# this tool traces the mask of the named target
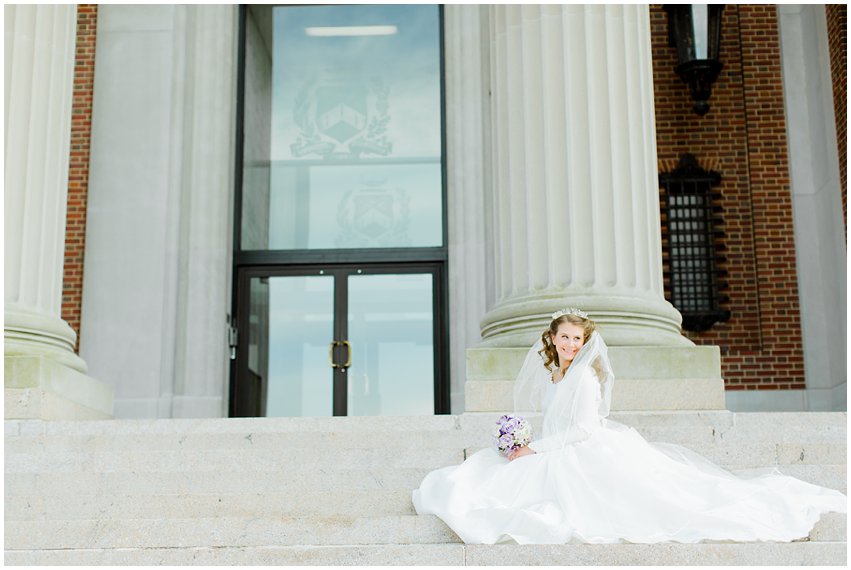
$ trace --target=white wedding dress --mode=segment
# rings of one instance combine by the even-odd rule
[[[707,540],[758,541],[789,541],[805,537],[824,512],[846,512],[847,499],[842,493],[775,473],[742,479],[681,446],[649,443],[634,429],[606,419],[612,379],[602,391],[599,371],[587,364],[576,367],[579,354],[561,383],[534,386],[544,408],[544,437],[528,445],[537,453],[510,462],[493,447],[477,452],[461,464],[429,472],[411,498],[418,514],[435,514],[447,523],[465,543],[488,544],[513,540],[520,544],[595,543],[654,543],[668,541],[691,543]],[[604,343],[593,332],[592,338],[608,364]],[[525,364],[535,361],[534,346]],[[538,384],[542,376],[536,372],[532,376]]]

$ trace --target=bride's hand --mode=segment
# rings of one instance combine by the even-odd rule
[[[508,456],[509,461],[514,461],[514,460],[524,456],[535,454],[535,452],[526,446],[522,446],[511,452]]]

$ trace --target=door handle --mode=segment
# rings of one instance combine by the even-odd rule
[[[329,345],[329,362],[332,368],[336,369],[341,366],[334,362],[334,357],[333,350],[334,352],[334,347],[340,344],[339,341],[332,341]]]
[[[343,341],[339,344],[346,346],[347,350],[347,362],[341,366],[345,369],[351,366],[352,362],[352,352],[351,343],[348,341]]]

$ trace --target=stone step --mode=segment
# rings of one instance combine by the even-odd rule
[[[809,540],[813,541],[830,542],[839,542],[847,540],[847,513],[825,513],[814,527],[809,534]]]
[[[455,533],[438,518],[432,515],[364,516],[355,517],[335,516],[278,516],[261,517],[165,518],[144,518],[18,521],[5,527],[5,550],[42,549],[136,548],[180,548],[205,546],[233,547],[279,545],[386,544],[435,544],[461,542]],[[846,514],[827,513],[816,524],[806,540],[824,542],[844,541],[847,533]]]
[[[61,453],[69,450],[91,452],[126,452],[131,449],[137,452],[203,450],[264,450],[275,451],[310,448],[361,449],[404,446],[419,449],[459,449],[467,447],[490,445],[491,431],[495,424],[492,416],[485,422],[472,423],[463,429],[400,433],[378,432],[362,437],[355,437],[343,432],[224,433],[220,434],[200,433],[101,435],[56,435],[14,436],[5,438],[5,455],[36,452]],[[644,438],[653,441],[681,444],[747,444],[751,443],[772,444],[803,443],[846,445],[845,431],[836,429],[816,429],[786,434],[755,430],[732,430],[721,432],[710,426],[651,426],[635,428]],[[532,421],[534,433],[540,433],[540,421]]]
[[[721,467],[729,468],[733,466],[744,468],[769,467],[776,465],[807,464],[816,465],[838,465],[847,463],[847,447],[840,443],[752,443],[722,442],[720,443],[683,443],[678,445],[695,452]],[[467,457],[487,446],[475,446],[466,449]]]
[[[256,470],[248,478],[242,464],[237,470],[233,462],[223,469],[211,470],[154,471],[148,468],[137,471],[77,472],[6,472],[5,477],[5,493],[7,497],[37,493],[54,494],[195,494],[218,493],[296,493],[341,489],[359,491],[415,489],[428,472],[440,465],[386,469],[382,466],[370,468],[352,468],[344,465],[327,467]],[[817,484],[845,492],[847,469],[845,463],[824,465],[796,463],[776,466],[781,472]],[[732,462],[721,466],[731,470],[762,470],[769,466]],[[461,463],[461,458],[447,463],[452,466]]]
[[[777,466],[777,470],[782,474],[791,476],[812,484],[837,490],[847,495],[847,465],[808,465],[798,464],[796,465],[781,465]],[[742,475],[746,475],[753,472],[758,473],[763,471],[763,468],[752,469],[735,466],[729,468]]]
[[[432,515],[403,515],[375,517],[304,517],[298,516],[189,518],[175,519],[150,518],[144,519],[120,519],[16,521],[13,525],[5,525],[5,550],[131,548],[239,547],[277,545],[434,544],[460,542],[458,538],[439,518]]]
[[[122,494],[64,494],[57,492],[50,494],[13,495],[5,497],[4,516],[6,521],[31,520],[137,519],[154,518],[186,518],[298,516],[339,516],[348,517],[361,516],[414,515],[415,511],[411,500],[411,489],[357,491],[329,489],[325,490],[308,490],[297,493],[264,493]]]
[[[354,427],[360,425],[388,426],[371,418],[338,418],[346,421],[340,422],[335,418],[291,418],[286,421],[266,420],[161,420],[161,424],[148,421],[115,421],[115,430],[101,433],[108,422],[81,422],[68,424],[66,432],[54,433],[55,429],[44,422],[6,422],[5,453],[6,457],[37,452],[60,454],[70,451],[103,452],[187,451],[264,450],[277,453],[283,450],[325,448],[352,450],[370,450],[403,445],[414,450],[479,448],[491,445],[491,431],[494,425],[494,414],[465,414],[457,417],[443,416],[440,422],[426,421],[423,430],[370,431]],[[803,461],[843,462],[844,454],[840,451],[846,443],[846,428],[839,413],[813,414],[813,421],[804,421],[796,414],[776,414],[790,418],[779,422],[768,414],[732,414],[728,412],[672,413],[667,414],[649,413],[613,414],[613,419],[633,427],[648,440],[686,445],[699,452],[698,444],[719,444],[731,446],[761,444],[760,459],[772,454],[792,457],[804,455]],[[536,433],[540,431],[540,417],[530,417]],[[317,431],[292,431],[296,427],[301,429],[311,424]],[[276,424],[280,431],[270,431],[266,421]],[[328,431],[349,425],[353,431]],[[779,445],[775,452],[763,445],[772,443]],[[420,420],[404,422],[407,428]],[[784,463],[790,460],[782,458],[778,462]]]
[[[428,469],[414,469],[387,473],[342,470],[334,474],[320,473],[297,475],[294,480],[278,474],[258,474],[246,479],[243,473],[213,473],[201,475],[147,474],[70,475],[64,474],[6,475],[5,520],[79,519],[91,518],[206,517],[234,515],[334,515],[353,516],[367,512],[379,515],[398,515],[415,514],[410,500],[411,490],[417,488]],[[846,466],[789,465],[780,467],[778,471],[810,483],[847,492]]]
[[[847,545],[843,542],[805,542],[777,543],[764,542],[735,544],[682,544],[672,543],[660,545],[630,544],[602,545],[479,545],[445,544],[299,546],[160,548],[123,548],[60,550],[6,550],[4,564],[13,565],[224,565],[237,566],[250,565],[395,566],[427,565],[432,566],[463,566],[467,565],[520,566],[546,565],[551,566],[671,566],[699,565],[732,566],[765,565],[771,566],[846,565]]]
[[[202,434],[247,436],[253,434],[322,434],[329,433],[348,434],[413,433],[457,430],[468,431],[489,427],[499,414],[494,411],[456,415],[403,417],[305,417],[283,418],[244,418],[72,421],[4,420],[5,436],[119,436],[138,435],[149,436],[175,434],[189,437]],[[847,414],[843,412],[759,412],[737,413],[722,410],[716,411],[612,412],[609,418],[642,431],[643,427],[671,428],[672,433],[684,428],[707,428],[720,433],[740,431],[746,437],[764,435],[775,438],[793,436],[804,439],[844,438],[847,430]]]
[[[847,417],[845,413],[832,412],[780,413],[734,413],[726,412],[669,412],[662,414],[655,412],[623,412],[610,414],[610,419],[635,429],[649,440],[676,443],[692,441],[764,441],[780,443],[785,441],[814,442],[845,442],[847,437]],[[488,433],[496,419],[491,412],[459,415],[459,428],[475,437]],[[540,415],[530,415],[529,419],[535,432],[540,433],[541,421]]]
[[[216,434],[286,433],[301,432],[305,433],[332,432],[365,434],[379,432],[410,432],[451,430],[457,428],[458,416],[448,415],[430,415],[426,416],[358,416],[324,417],[255,418],[157,419],[135,419],[83,421],[4,420],[6,436],[53,435],[117,435],[140,434],[144,435],[209,433]]]
[[[715,566],[726,565],[747,566],[751,565],[774,566],[845,565],[847,556],[847,545],[843,542],[799,542],[785,543],[758,542],[752,543],[688,544],[667,543],[662,545],[644,544],[523,546],[517,545],[470,545],[465,547],[465,565],[495,565],[504,566],[518,565],[562,566],[613,565],[632,566],[661,565],[700,565]]]
[[[432,468],[460,463],[465,459],[463,448],[452,449],[399,447],[398,441],[396,447],[356,449],[320,447],[267,450],[209,450],[93,452],[79,451],[10,454],[5,457],[5,474],[50,472],[59,473],[89,472],[94,473],[149,471],[154,472],[204,472],[228,469],[237,464],[246,472],[295,469],[302,471],[314,469],[356,469],[379,468],[388,469],[426,467]]]
[[[7,522],[68,522],[136,520],[176,520],[255,519],[268,518],[295,521],[313,520],[318,521],[366,518],[382,521],[394,517],[415,515],[409,490],[392,491],[346,492],[311,492],[295,495],[278,493],[166,495],[162,494],[142,495],[39,495],[6,497],[4,517]],[[832,541],[845,540],[847,533],[847,515],[839,513],[825,513],[809,535],[811,540]]]
[[[351,475],[343,471],[335,485],[325,481],[322,488],[304,488],[296,492],[279,492],[275,487],[265,491],[226,491],[213,493],[191,490],[184,493],[168,493],[157,488],[149,491],[111,492],[107,489],[100,493],[81,491],[86,485],[86,479],[79,483],[77,489],[32,487],[23,493],[12,494],[8,488],[5,500],[5,520],[56,520],[142,518],[206,518],[232,516],[309,516],[355,516],[367,513],[378,516],[391,515],[413,515],[415,511],[411,502],[411,490],[418,487],[421,477],[415,481],[419,471],[397,488],[377,488],[366,490],[353,490],[346,485]],[[779,467],[782,473],[818,485],[846,492],[846,465],[824,466],[796,465]],[[23,486],[16,483],[12,490],[18,490]],[[197,487],[204,484],[199,480]]]
[[[231,465],[227,470],[213,471],[154,472],[150,471],[97,473],[6,473],[4,483],[5,496],[23,496],[40,493],[49,495],[62,494],[101,494],[110,495],[143,494],[271,493],[298,494],[306,492],[344,489],[352,491],[395,490],[414,490],[432,468],[362,469],[282,469],[252,472],[249,477],[238,465]]]
[[[364,450],[375,448],[403,446],[420,449],[462,449],[471,444],[474,434],[453,429],[416,432],[376,432],[353,437],[351,433],[335,432],[221,433],[194,433],[95,435],[57,435],[13,436],[5,438],[5,455],[34,452],[59,453],[71,450],[91,452],[126,452],[131,449],[135,452],[203,450],[231,451],[250,450],[283,451],[291,449],[327,448]]]
[[[225,470],[236,464],[248,472],[291,469],[305,470],[314,469],[334,470],[342,466],[346,469],[440,467],[461,463],[465,457],[492,445],[485,439],[484,444],[465,448],[401,446],[398,441],[393,447],[357,448],[329,445],[302,448],[234,449],[219,450],[190,448],[164,451],[91,451],[87,448],[45,451],[5,453],[5,474],[52,472],[56,473],[164,472],[210,471]],[[844,442],[739,442],[722,440],[717,442],[685,442],[680,445],[722,466],[755,467],[802,464],[821,465],[847,464],[847,447]]]

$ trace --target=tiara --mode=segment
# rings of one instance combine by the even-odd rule
[[[570,307],[554,312],[551,317],[551,321],[561,317],[565,315],[574,315],[588,320],[588,315],[584,312],[577,308],[573,307]]]

